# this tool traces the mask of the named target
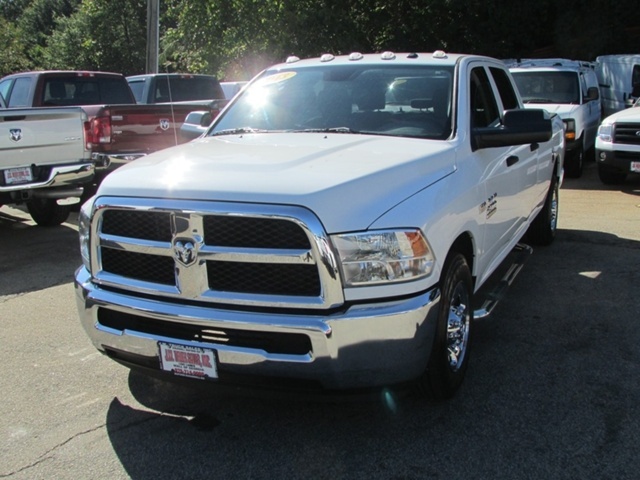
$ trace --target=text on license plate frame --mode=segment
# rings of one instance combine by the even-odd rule
[[[28,183],[33,181],[33,175],[32,170],[30,166],[26,166],[22,167],[17,167],[4,170],[4,176],[6,185],[12,185],[19,184]]]
[[[215,350],[211,349],[186,345],[175,344],[167,342],[158,341],[158,347],[160,363],[160,367],[163,371],[170,372],[176,375],[197,379],[208,380],[214,380],[218,378],[217,355]]]
[[[630,171],[636,173],[640,173],[640,161],[632,161],[630,165]]]

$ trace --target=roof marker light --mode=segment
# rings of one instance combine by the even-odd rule
[[[320,57],[320,61],[323,62],[327,62],[331,61],[335,58],[334,55],[330,54],[326,53],[328,54],[324,54]]]
[[[411,59],[415,59],[418,58],[418,54],[414,52],[413,53],[409,53],[407,56],[407,58]]]
[[[300,61],[300,58],[292,55],[293,56],[289,56],[286,60],[286,63],[294,63]]]
[[[386,51],[381,54],[381,59],[384,60],[392,60],[396,58],[396,56],[393,52],[387,51]]]
[[[364,58],[363,56],[364,55],[359,52],[352,52],[348,57],[350,61],[355,61],[360,60]]]
[[[442,50],[436,50],[433,54],[433,58],[442,59],[446,59],[447,57],[446,53]]]

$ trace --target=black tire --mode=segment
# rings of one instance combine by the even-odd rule
[[[27,202],[27,208],[32,218],[38,226],[49,227],[58,226],[67,220],[71,211],[71,205],[58,205],[55,199],[46,199],[36,198]]]
[[[585,155],[582,145],[575,150],[571,152],[571,154],[566,156],[564,165],[565,173],[568,177],[574,178],[578,178],[582,176],[584,165],[584,159]]]
[[[532,243],[536,245],[550,245],[555,238],[557,230],[557,224],[559,208],[559,186],[557,176],[553,173],[550,185],[545,202],[543,207],[531,224],[527,233],[527,239]]]
[[[441,282],[441,297],[434,340],[426,371],[419,380],[419,389],[435,400],[445,400],[453,397],[463,380],[468,366],[473,317],[472,300],[472,279],[469,267],[463,254],[455,253],[446,261]]]
[[[599,177],[602,183],[608,185],[618,185],[623,183],[626,178],[626,174],[624,173],[601,164],[598,164],[598,171]]]

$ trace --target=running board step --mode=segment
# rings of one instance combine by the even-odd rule
[[[482,319],[490,315],[500,301],[504,296],[508,288],[513,282],[523,267],[525,262],[534,250],[528,245],[518,243],[507,258],[511,257],[511,264],[505,262],[508,267],[502,278],[498,280],[494,287],[486,295],[482,295],[482,289],[478,292],[481,297],[486,297],[480,308],[474,310],[474,319]],[[491,285],[491,279],[487,283]]]

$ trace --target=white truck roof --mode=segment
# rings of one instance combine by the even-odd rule
[[[510,69],[517,68],[543,68],[562,69],[573,70],[585,68],[595,69],[595,63],[579,60],[574,60],[559,58],[545,58],[543,59],[531,59],[509,60],[505,62]]]
[[[408,65],[429,65],[440,64],[444,66],[455,66],[462,58],[475,58],[496,61],[488,57],[462,54],[452,54],[439,50],[430,53],[407,53],[385,52],[374,54],[363,54],[356,52],[346,55],[339,55],[325,54],[317,58],[305,59],[300,59],[294,56],[289,57],[286,62],[272,67],[270,69],[276,69],[285,68],[289,65],[295,64],[296,67],[307,66],[312,66],[329,63],[334,64],[378,64],[392,62],[396,64],[400,63]]]

